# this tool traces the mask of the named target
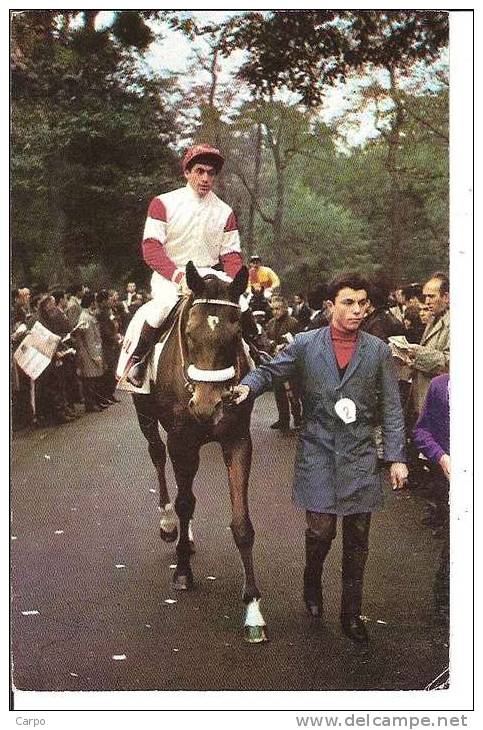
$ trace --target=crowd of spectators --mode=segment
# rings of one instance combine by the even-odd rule
[[[411,487],[414,493],[426,500],[427,513],[422,520],[443,543],[436,595],[439,614],[447,615],[448,608],[448,571],[449,399],[434,407],[435,392],[441,401],[449,383],[449,281],[445,274],[437,272],[424,284],[414,283],[388,292],[378,280],[371,283],[363,329],[391,344],[393,337],[399,346],[392,347],[398,370],[401,400],[405,411]],[[17,289],[12,293],[11,338],[14,351],[36,321],[62,339],[51,363],[35,381],[31,381],[13,362],[13,427],[18,428],[33,424],[40,426],[70,422],[84,412],[101,412],[117,401],[115,372],[122,341],[130,320],[139,307],[148,299],[146,294],[137,292],[135,282],[128,282],[122,299],[114,289],[91,292],[83,285],[32,294],[28,287]],[[261,283],[260,261],[251,263],[252,281],[246,294],[257,326],[256,347],[264,356],[272,356],[288,345],[297,333],[329,325],[330,317],[325,285],[321,284],[308,293],[300,292],[289,299],[280,294],[279,280],[265,274],[267,287]],[[270,426],[284,437],[293,435],[300,427],[304,418],[299,385],[296,379],[273,388],[279,418]],[[444,375],[444,387],[438,379]]]
[[[123,299],[115,289],[101,289],[94,293],[79,282],[68,288],[32,291],[26,287],[13,290],[11,308],[11,332],[12,350],[16,350],[36,322],[61,339],[51,362],[38,378],[31,380],[12,360],[12,421],[14,430],[31,425],[46,426],[71,422],[80,416],[82,412],[101,412],[117,401],[115,371],[120,349],[126,329],[133,315],[147,299],[145,292],[137,292],[135,283],[128,282]]]

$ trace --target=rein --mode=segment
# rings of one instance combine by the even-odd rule
[[[185,383],[185,388],[192,393],[194,382],[204,382],[211,383],[231,381],[235,378],[239,379],[240,371],[240,367],[239,358],[237,358],[236,369],[233,365],[227,368],[212,370],[207,370],[199,368],[190,363],[186,369],[186,357],[181,328],[181,324],[184,312],[188,305],[189,299],[187,299],[180,314],[178,322],[178,338],[181,357],[182,370]],[[234,307],[240,310],[240,305],[229,300],[217,299],[196,299],[192,302],[191,306],[206,304],[211,304]]]

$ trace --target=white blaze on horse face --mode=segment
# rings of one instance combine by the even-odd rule
[[[207,319],[208,325],[213,332],[219,323],[219,317],[214,315],[208,315]]]

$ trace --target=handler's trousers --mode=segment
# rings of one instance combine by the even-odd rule
[[[368,551],[368,543],[371,513],[360,513],[343,516],[342,598],[341,605],[341,616],[359,616],[361,611],[364,572]],[[304,572],[304,598],[321,603],[321,593],[320,584],[324,562],[336,533],[337,516],[333,514],[307,512],[306,551],[306,564]]]

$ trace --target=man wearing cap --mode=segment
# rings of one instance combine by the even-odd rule
[[[161,325],[176,302],[185,277],[185,266],[191,259],[197,268],[208,269],[221,266],[226,275],[233,278],[243,264],[237,222],[232,209],[212,191],[215,178],[222,168],[224,160],[219,150],[206,144],[200,144],[188,149],[181,164],[188,185],[156,197],[150,202],[142,243],[142,253],[144,260],[153,271],[151,286],[153,299],[142,307],[145,319],[137,345],[130,357],[131,366],[127,380],[136,387],[141,387],[145,373],[145,357],[156,341]]]
[[[253,290],[260,286],[263,291],[266,298],[270,298],[273,292],[280,287],[280,280],[276,273],[268,266],[262,266],[261,258],[257,255],[250,256],[249,269],[249,283]]]

